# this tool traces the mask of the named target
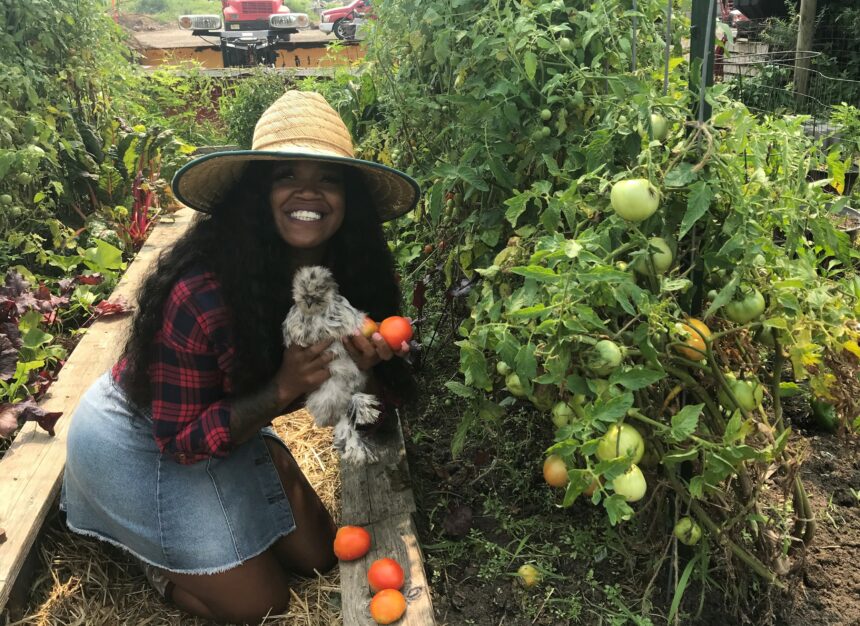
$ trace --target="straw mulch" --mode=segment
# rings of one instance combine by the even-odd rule
[[[165,605],[149,586],[136,560],[123,551],[98,541],[70,533],[55,519],[48,526],[40,546],[41,567],[31,589],[28,614],[8,626],[79,626],[155,625],[209,626],[209,622],[192,618],[173,607]],[[311,416],[303,410],[276,419],[274,428],[288,444],[293,455],[327,507],[338,516],[340,487],[338,459],[331,446],[331,429],[314,428]],[[314,580],[296,581],[288,614],[267,617],[263,624],[288,624],[292,626],[329,626],[340,623],[340,581],[336,570]]]

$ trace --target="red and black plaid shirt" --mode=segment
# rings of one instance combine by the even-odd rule
[[[200,270],[183,276],[174,287],[164,308],[163,325],[155,338],[156,353],[149,370],[153,397],[152,405],[153,433],[161,452],[172,454],[178,463],[189,464],[214,456],[222,457],[228,454],[232,446],[230,427],[231,404],[227,397],[232,388],[229,376],[235,355],[230,316],[222,297],[221,288],[212,273]],[[114,365],[112,375],[121,385],[124,362]]]

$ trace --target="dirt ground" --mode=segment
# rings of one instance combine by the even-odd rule
[[[812,436],[810,440],[810,457],[802,468],[803,479],[808,491],[813,508],[817,512],[818,524],[815,540],[808,552],[804,571],[794,581],[784,597],[779,616],[785,626],[855,626],[860,624],[860,441],[856,438],[840,438],[833,436]]]

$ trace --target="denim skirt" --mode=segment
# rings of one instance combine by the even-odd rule
[[[60,503],[71,531],[98,538],[124,549],[145,562],[176,573],[211,574],[226,571],[265,551],[278,539],[295,530],[294,516],[264,438],[272,437],[284,445],[271,428],[262,429],[255,437],[233,449],[228,457],[206,459],[190,465],[177,464],[169,454],[161,454],[153,437],[151,417],[130,403],[108,372],[101,376],[85,393],[70,422],[67,443],[67,458]]]

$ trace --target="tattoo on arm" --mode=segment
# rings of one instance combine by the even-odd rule
[[[270,382],[257,391],[246,395],[234,398],[232,402],[232,410],[230,422],[231,437],[236,444],[242,443],[250,439],[253,435],[281,413],[288,404],[284,404],[279,400],[276,387],[274,382]]]

